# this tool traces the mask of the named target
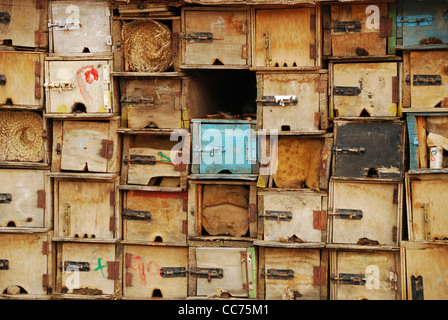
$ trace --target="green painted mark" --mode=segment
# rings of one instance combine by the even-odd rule
[[[103,272],[103,269],[107,266],[105,265],[101,265],[101,260],[103,259],[99,258],[98,259],[98,267],[93,270],[96,271],[100,270],[103,277],[104,279],[105,277],[105,276]]]

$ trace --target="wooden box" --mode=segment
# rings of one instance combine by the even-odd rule
[[[258,108],[257,127],[261,129],[271,129],[288,132],[303,133],[324,133],[330,126],[328,119],[327,82],[328,76],[325,71],[310,73],[299,73],[257,72],[257,94]]]
[[[328,300],[328,281],[327,277],[328,269],[328,252],[319,248],[309,248],[303,249],[293,248],[259,247],[258,290],[258,299],[265,300]]]
[[[56,242],[55,281],[55,290],[53,295],[55,298],[60,297],[67,299],[101,299],[114,298],[121,295],[122,263],[122,258],[115,244],[101,243]]]
[[[11,105],[37,109],[43,108],[44,104],[44,92],[43,88],[44,80],[44,61],[46,53],[33,52],[5,51],[0,51],[0,106]]]
[[[401,85],[400,77],[401,73],[401,63],[392,61],[372,62],[358,62],[353,60],[350,62],[337,63],[330,62],[329,66],[331,83],[329,88],[331,117],[347,118],[366,117],[379,117],[383,118],[392,117],[400,117],[401,101],[400,91]]]
[[[181,69],[192,68],[219,68],[234,69],[249,68],[251,64],[250,25],[250,15],[249,8],[245,7],[234,8],[234,7],[188,7],[182,7],[181,20],[181,28],[182,32],[181,39],[182,56]]]
[[[341,120],[334,120],[333,172],[332,177],[358,179],[373,179],[377,180],[384,179],[403,179],[404,175],[405,141],[405,124],[403,121],[369,120],[353,120],[349,121]]]
[[[123,190],[124,195],[122,215],[123,223],[123,240],[130,241],[139,241],[162,243],[186,243],[187,229],[187,219],[188,193],[185,191],[152,191],[130,190]]]
[[[420,51],[403,51],[403,107],[411,110],[434,110],[439,107],[444,108],[448,108],[448,73],[447,69],[448,61],[448,50],[424,50]]]
[[[290,69],[294,70],[303,69],[318,69],[321,64],[321,24],[317,22],[321,20],[320,6],[302,6],[300,7],[283,8],[255,7],[253,10],[253,26],[254,30],[253,51],[253,60],[252,67],[258,69]]]
[[[189,297],[201,297],[205,296],[209,299],[227,297],[225,298],[233,297],[239,299],[255,299],[257,294],[257,257],[256,248],[247,245],[247,243],[240,243],[239,246],[232,246],[222,245],[219,247],[209,245],[205,246],[189,245]]]
[[[49,156],[49,140],[47,139],[48,133],[48,121],[43,117],[41,112],[37,112],[24,110],[0,110],[0,128],[2,129],[0,133],[0,160],[3,164],[20,165],[24,165],[47,166],[50,161]]]
[[[99,121],[67,120],[59,120],[53,119],[53,147],[51,168],[53,172],[61,172],[65,171],[101,173],[118,173],[120,170],[121,148],[121,135],[118,134],[117,130],[120,124],[120,120]]]
[[[448,297],[448,291],[446,286],[444,285],[446,277],[446,268],[448,256],[448,247],[444,245],[434,244],[425,244],[412,242],[403,242],[402,251],[402,264],[405,275],[402,280],[403,282],[403,300],[446,300]]]
[[[448,159],[447,155],[448,145],[448,132],[447,128],[448,120],[448,112],[413,112],[411,108],[410,110],[406,110],[406,119],[409,145],[409,170],[424,170],[430,172],[439,171],[443,171],[448,168]],[[437,153],[433,155],[430,150],[434,147],[438,148]]]
[[[305,189],[316,191],[327,190],[330,174],[331,160],[332,158],[331,149],[333,145],[333,134],[315,135],[281,135],[277,136],[272,134],[265,136],[260,134],[259,146],[261,154],[259,160],[260,164],[258,184],[260,188]]]
[[[1,191],[0,198],[0,229],[51,230],[53,218],[52,212],[51,193],[50,181],[47,175],[49,170],[25,169],[8,169],[4,168],[0,170]]]
[[[444,0],[421,1],[417,0],[397,1],[397,19],[396,23],[397,33],[397,48],[434,47],[447,47],[448,41],[448,35],[446,32],[447,25],[446,8],[446,4]]]
[[[164,246],[124,245],[124,250],[123,299],[184,299],[187,297],[188,283],[188,262],[188,247]]]
[[[186,189],[187,179],[189,168],[189,163],[190,137],[189,133],[184,130],[178,134],[174,132],[172,136],[168,133],[146,132],[125,132],[123,139],[123,162],[121,172],[121,185],[127,185],[158,187],[174,187],[182,189]],[[177,142],[180,136],[181,141]]]
[[[359,1],[356,3],[333,3],[328,5],[324,3],[322,8],[323,22],[323,57],[357,57],[374,56],[379,57],[389,55],[395,53],[395,46],[396,36],[394,32],[395,28],[396,6],[395,1]]]
[[[111,51],[112,44],[111,33],[110,11],[107,0],[91,0],[65,1],[53,0],[48,2],[49,18],[49,30],[50,52],[59,55],[71,55],[87,53],[97,54]]]
[[[52,278],[51,261],[50,233],[0,233],[0,270],[1,274],[0,281],[0,299],[28,299],[32,300],[37,299],[49,299],[48,293],[51,289],[50,279]]]
[[[410,241],[427,242],[441,242],[446,243],[448,239],[448,220],[445,213],[445,209],[448,203],[448,188],[448,177],[446,173],[430,174],[417,174],[407,173],[405,179],[407,192],[406,197],[407,205],[408,235]]]
[[[188,191],[188,211],[190,214],[188,217],[188,238],[223,238],[237,240],[243,240],[249,238],[257,238],[257,190],[255,182],[247,181],[238,181],[194,180],[190,179]]]
[[[330,300],[402,300],[401,273],[401,259],[399,251],[372,251],[330,250],[329,254],[330,284]]]
[[[93,115],[104,115],[116,112],[115,107],[111,102],[112,90],[110,74],[111,64],[111,60],[97,58],[68,60],[61,57],[46,58],[45,66],[46,113],[52,115],[70,115],[74,116],[82,114]]]
[[[327,193],[321,192],[291,190],[273,189],[259,189],[257,193],[258,197],[259,227],[259,234],[257,243],[301,244],[306,245],[326,242],[326,231]]]
[[[119,193],[117,189],[118,179],[104,179],[96,178],[84,179],[66,178],[54,177],[54,235],[56,238],[71,239],[76,239],[82,241],[93,241],[110,240],[112,241],[121,237],[121,220],[118,213],[120,204]]]
[[[403,202],[404,196],[403,183],[399,182],[369,181],[353,181],[332,179],[330,183],[330,188],[329,195],[330,199],[328,207],[332,209],[328,214],[328,244],[349,245],[395,247],[399,246],[402,233]]]
[[[204,119],[194,119],[191,121],[192,143],[192,164],[191,168],[192,174],[205,175],[210,175],[210,177],[234,178],[240,176],[256,176],[258,167],[257,162],[257,139],[254,131],[256,123],[250,120],[226,120],[216,119],[212,120]]]

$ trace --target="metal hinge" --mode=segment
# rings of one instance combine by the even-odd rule
[[[38,208],[45,209],[46,207],[46,191],[44,190],[38,190]]]
[[[130,155],[129,159],[126,158],[123,160],[125,165],[129,164],[128,163],[144,165],[154,165],[156,164],[156,160],[155,156],[135,155]]]
[[[413,274],[411,277],[411,286],[412,296],[412,300],[424,300],[423,281],[423,279],[421,275],[417,277],[416,278]]]
[[[363,153],[367,150],[366,149],[365,147],[345,146],[333,146],[331,150],[340,153],[351,153],[358,154]]]
[[[214,40],[222,40],[225,38],[221,37],[216,37],[210,32],[190,32],[192,33],[185,34],[181,34],[181,39],[183,40],[187,40],[190,42],[204,42],[206,43],[211,42]]]
[[[7,203],[7,204],[11,202],[12,200],[12,195],[9,193],[0,193],[0,203]]]
[[[361,220],[363,217],[363,213],[361,210],[353,209],[335,209],[335,213],[328,214],[331,216],[335,216],[337,218],[342,219],[357,220]]]
[[[179,54],[179,39],[180,37],[178,32],[172,32],[171,43],[171,44],[172,57],[177,57]]]
[[[9,260],[5,259],[0,259],[0,270],[8,270],[9,268]]]
[[[102,140],[102,146],[101,155],[103,158],[110,159],[112,158],[114,149],[114,141],[112,140]]]
[[[151,220],[151,212],[147,211],[128,210],[124,210],[122,213],[123,218],[129,220]]]
[[[290,280],[294,279],[294,271],[289,269],[268,269],[265,272],[265,268],[262,268],[261,275],[266,277],[268,279]]]
[[[271,42],[271,34],[269,30],[265,30],[263,34],[263,39],[265,51],[265,66],[269,67],[271,63],[272,59]]]
[[[393,35],[393,22],[392,18],[383,16],[384,17],[380,17],[380,35],[379,33],[380,38],[385,38],[394,36]]]
[[[313,213],[313,228],[317,230],[325,230],[326,228],[326,211],[322,210],[314,210]]]
[[[134,103],[132,104],[138,103],[142,103],[147,104],[151,106],[154,106],[154,101],[155,101],[154,97],[149,97],[149,98],[142,96],[133,96],[127,97],[123,96],[120,101],[123,103]]]
[[[346,32],[344,33],[351,32],[361,32],[361,26],[362,26],[360,21],[336,21],[333,25],[325,27],[325,29],[333,29],[334,32]]]
[[[76,19],[70,20],[55,20],[53,24],[51,18],[48,22],[48,28],[54,28],[54,30],[63,31],[80,29],[80,21]]]
[[[267,220],[287,221],[291,221],[292,219],[292,212],[290,211],[280,211],[266,210],[264,214],[260,213],[259,212],[259,216],[260,218],[264,218]]]
[[[327,280],[327,268],[324,266],[314,266],[313,269],[313,285],[325,285]]]
[[[107,279],[112,280],[119,280],[120,278],[120,262],[118,261],[107,261],[107,270],[108,276],[107,274]]]
[[[189,270],[189,274],[201,278],[207,278],[209,283],[212,279],[222,279],[224,275],[224,273],[223,269],[219,268],[205,268],[195,267],[197,268],[192,268]]]
[[[437,86],[442,85],[442,77],[439,75],[414,75],[413,78],[413,85],[416,86]]]
[[[62,270],[67,271],[73,271],[86,272],[90,271],[90,263],[88,262],[82,262],[68,261],[64,261],[64,263],[61,262],[59,266],[59,268],[62,272]]]
[[[278,95],[274,96],[262,96],[262,98],[261,99],[257,99],[256,102],[261,102],[263,106],[292,106],[297,105],[298,101],[298,100],[297,96],[293,95]]]
[[[334,86],[333,93],[334,95],[345,96],[357,96],[361,93],[361,89],[357,87],[348,87],[336,86],[335,88]]]
[[[336,276],[332,274],[330,278],[331,280],[339,282],[343,284],[350,285],[365,285],[366,283],[366,276],[361,274],[357,274],[339,273],[339,275],[337,278]]]
[[[188,272],[185,267],[163,267],[161,268],[160,269],[160,274],[162,278],[185,277],[186,277],[187,272]]]
[[[251,265],[252,267],[252,255],[250,251],[245,250],[240,252],[241,258],[240,260],[241,264],[242,287],[243,290],[252,290],[253,288],[253,279]]]

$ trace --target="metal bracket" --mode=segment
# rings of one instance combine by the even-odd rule
[[[298,101],[298,100],[297,96],[293,95],[278,95],[276,96],[264,96],[260,99],[259,99],[255,102],[261,102],[263,106],[293,106],[297,105]]]
[[[189,274],[201,278],[207,278],[209,283],[213,278],[218,279],[222,279],[224,275],[223,270],[224,269],[218,268],[205,268],[195,267],[197,268],[192,268],[189,270]]]
[[[0,270],[8,270],[9,268],[9,260],[5,259],[0,259]]]
[[[265,276],[269,279],[289,280],[295,279],[294,278],[294,271],[289,269],[267,269],[267,271],[266,272],[264,267],[261,272],[261,276]]]
[[[412,300],[424,300],[423,281],[423,279],[421,275],[417,277],[416,278],[413,274],[411,277],[411,286],[412,296]]]
[[[122,215],[124,219],[133,220],[151,220],[151,212],[147,211],[128,210],[124,210],[122,213]]]
[[[61,261],[61,263],[59,267],[60,270],[69,271],[75,271],[86,272],[90,271],[90,266],[89,262],[82,262],[68,261],[64,261],[63,265]]]
[[[183,40],[187,40],[190,42],[203,42],[208,43],[206,42],[211,42],[214,40],[222,40],[225,38],[221,37],[216,37],[210,32],[193,32],[186,34],[182,34],[181,37]]]
[[[156,160],[155,156],[135,155],[130,155],[130,158],[128,159],[126,158],[123,160],[125,165],[126,165],[129,163],[143,165],[154,165],[156,164]]]
[[[361,210],[351,209],[335,209],[335,213],[329,214],[330,215],[340,219],[357,220],[361,220],[363,217],[363,213]]]
[[[345,96],[357,96],[361,93],[361,89],[357,87],[349,87],[336,86],[333,90],[334,95]]]
[[[358,274],[339,273],[339,277],[336,277],[336,276],[332,274],[330,278],[331,280],[341,282],[342,284],[351,285],[365,285],[366,283],[366,279],[365,275],[359,274]]]
[[[346,146],[333,146],[331,150],[340,153],[353,153],[358,154],[363,153],[366,151],[365,147]]]
[[[361,32],[361,26],[362,26],[360,21],[335,21],[334,25],[326,27],[325,29],[333,29],[334,32],[346,32],[344,33],[351,32]]]
[[[291,221],[292,219],[292,215],[291,211],[278,211],[266,210],[264,214],[260,213],[259,216],[260,218],[264,218],[267,220],[287,221]]]
[[[263,34],[263,38],[265,51],[265,66],[269,67],[271,63],[272,59],[271,42],[271,35],[269,30],[265,30]]]
[[[167,278],[182,277],[186,277],[186,275],[187,271],[185,267],[164,267],[160,268],[160,274],[162,278]]]
[[[413,85],[416,86],[437,86],[442,85],[442,77],[439,75],[414,75],[413,78]]]
[[[7,203],[7,204],[11,202],[12,200],[12,195],[9,193],[0,193],[0,203]]]

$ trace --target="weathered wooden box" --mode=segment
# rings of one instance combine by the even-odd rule
[[[249,298],[250,299],[255,299],[257,294],[257,255],[256,248],[244,243],[234,244],[233,246],[221,244],[219,247],[212,245],[199,245],[196,243],[189,245],[189,286],[188,297],[206,297],[210,299],[216,298],[216,299],[233,297],[239,299]]]
[[[255,121],[249,120],[192,119],[191,123],[192,141],[192,164],[191,168],[192,174],[203,175],[208,175],[212,177],[232,178],[241,176],[256,177],[258,168],[257,161],[257,138],[254,130],[256,125]]]
[[[448,239],[448,219],[445,213],[445,209],[448,202],[447,196],[448,192],[448,175],[444,173],[429,174],[407,173],[405,177],[407,194],[406,193],[407,209],[408,237],[410,241],[425,242],[441,242],[446,243]]]
[[[97,121],[81,120],[61,120],[53,119],[53,140],[52,161],[51,166],[52,172],[63,172],[67,171],[80,172],[103,173],[118,173],[120,170],[121,148],[121,136],[117,131],[120,125],[120,120]]]
[[[121,185],[130,185],[156,187],[177,187],[181,189],[186,189],[187,185],[187,178],[190,166],[190,135],[185,129],[178,133],[174,132],[125,132],[123,139],[123,162],[121,170]]]
[[[327,277],[328,269],[328,252],[320,248],[309,248],[303,249],[293,248],[259,247],[258,288],[258,294],[257,298],[263,300],[328,300],[328,281]]]
[[[329,196],[330,200],[328,205],[331,210],[328,214],[328,244],[349,245],[395,247],[399,246],[402,234],[402,227],[404,191],[402,182],[366,181],[356,181],[331,179],[330,183]]]
[[[49,19],[48,26],[49,31],[50,53],[57,55],[80,55],[84,53],[99,54],[97,53],[111,52],[112,48],[111,29],[111,14],[107,0],[92,0],[64,1],[53,0],[48,2]]]
[[[182,7],[181,18],[181,42],[182,56],[181,69],[194,68],[207,68],[246,69],[251,66],[251,38],[250,15],[249,8],[245,7],[190,7]]]
[[[444,284],[447,276],[446,266],[448,262],[448,248],[446,245],[434,244],[426,244],[410,241],[405,241],[402,246],[402,267],[405,274],[402,279],[403,283],[403,300],[446,300],[448,297],[448,292],[447,288]]]
[[[126,244],[124,247],[124,263],[123,286],[123,299],[185,299],[187,296],[189,272],[188,247],[166,246],[134,245]]]
[[[328,79],[328,74],[324,71],[310,73],[296,72],[281,73],[275,72],[257,72],[257,94],[258,108],[257,127],[261,129],[274,130],[299,133],[324,133],[330,126],[328,119],[327,83]]]
[[[29,169],[10,169],[4,168],[0,170],[1,191],[0,198],[0,230],[6,229],[35,230],[51,230],[53,226],[52,224],[53,220],[52,209],[50,180],[47,176],[49,170]]]
[[[82,179],[78,178],[68,178],[54,177],[54,237],[60,239],[66,239],[84,241],[96,241],[107,240],[112,241],[121,237],[121,220],[119,214],[120,200],[117,188],[118,178],[111,179],[89,178]]]
[[[432,50],[412,51],[403,51],[403,108],[414,110],[434,110],[439,107],[444,108],[448,108],[448,72],[447,68],[448,62],[448,50]]]
[[[436,47],[447,47],[448,41],[448,35],[446,31],[448,24],[448,19],[446,13],[446,3],[442,0],[423,1],[415,0],[397,1],[397,19],[396,23],[397,33],[397,48]]]
[[[187,235],[187,221],[188,193],[185,191],[155,191],[129,190],[123,189],[123,208],[121,213],[123,229],[123,240],[140,242],[140,241],[160,243],[186,243]]]
[[[353,120],[349,121],[343,120],[334,120],[333,172],[332,177],[358,179],[372,179],[376,180],[385,179],[393,179],[400,180],[404,178],[405,144],[406,138],[405,133],[406,125],[404,121],[396,120]]]
[[[304,5],[299,7],[295,6],[289,8],[261,7],[254,7],[252,15],[253,23],[253,60],[252,67],[258,69],[290,69],[294,70],[305,69],[318,69],[321,64],[321,24],[317,22],[321,20],[320,6],[311,5],[309,6]]]
[[[395,1],[359,1],[355,3],[340,3],[323,4],[322,10],[323,22],[323,57],[357,57],[374,56],[379,57],[389,55],[395,53],[395,42],[396,38],[395,31],[396,6]]]
[[[221,238],[237,240],[242,240],[250,238],[256,239],[257,235],[257,192],[256,183],[251,181],[240,181],[194,180],[190,179],[188,191],[188,238],[197,238],[201,239],[214,238]]]
[[[1,274],[0,281],[0,299],[24,299],[28,300],[41,299],[48,299],[51,292],[52,264],[51,256],[50,233],[0,233],[0,270]]]
[[[258,199],[259,227],[258,243],[301,244],[307,245],[311,244],[326,243],[327,215],[327,193],[321,192],[290,190],[285,190],[273,188],[267,189],[259,189],[257,193]]]
[[[330,113],[332,118],[380,117],[383,118],[393,117],[397,118],[401,116],[400,110],[401,108],[401,62],[393,61],[388,61],[360,62],[353,60],[347,60],[348,62],[329,62],[330,84],[329,90],[330,100]]]
[[[107,299],[117,297],[121,295],[122,273],[122,260],[121,253],[117,248],[115,244],[107,243],[89,243],[67,242],[55,242],[56,253],[55,270],[55,290],[53,294],[55,298],[61,297],[64,299]]]
[[[116,113],[118,106],[112,104],[112,89],[110,71],[112,67],[111,60],[105,57],[101,57],[81,58],[47,57],[45,63],[45,78],[46,108],[46,113],[50,115],[64,115],[79,116],[80,114],[95,115],[102,115]]]
[[[330,250],[329,254],[330,284],[330,300],[402,300],[401,265],[401,260],[400,251],[383,250],[374,251],[342,250]]]
[[[43,108],[44,104],[44,92],[43,88],[44,80],[44,60],[47,54],[38,52],[12,51],[0,51],[0,106],[11,105],[37,109]]]

